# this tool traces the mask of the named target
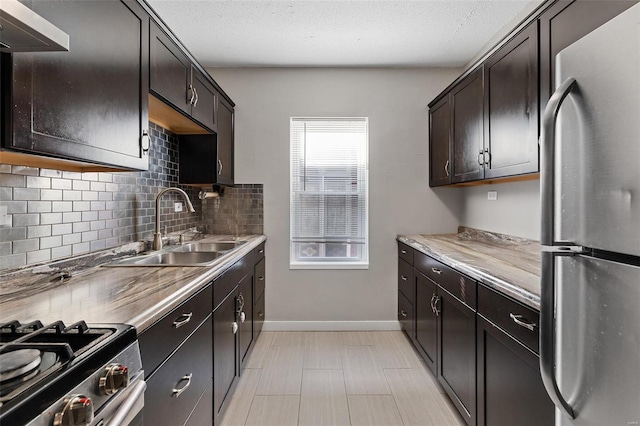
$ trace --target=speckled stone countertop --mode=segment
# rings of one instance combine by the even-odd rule
[[[399,235],[396,239],[440,261],[446,265],[539,311],[540,307],[540,245],[537,241],[477,230],[460,226],[458,234],[426,235]]]
[[[134,325],[140,333],[196,292],[265,240],[265,235],[241,237],[246,243],[218,258],[212,266],[200,267],[127,267],[112,268],[97,266],[74,271],[70,279],[50,281],[38,268],[31,272],[4,276],[0,289],[0,323],[16,319],[22,322],[37,320],[47,323],[62,320],[68,325],[81,320],[91,323],[124,323]],[[200,241],[205,242],[223,239],[220,237],[211,237]]]

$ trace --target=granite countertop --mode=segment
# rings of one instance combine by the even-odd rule
[[[211,281],[238,260],[249,253],[267,238],[263,235],[238,238],[247,242],[217,259],[213,266],[199,267],[124,267],[114,268],[95,266],[74,271],[71,278],[50,281],[51,274],[45,276],[40,269],[4,277],[0,289],[0,323],[16,319],[22,322],[37,320],[47,324],[61,319],[68,325],[81,320],[91,323],[124,323],[134,325],[140,333]],[[223,239],[215,236],[200,241],[205,242]]]
[[[440,261],[446,265],[539,311],[540,307],[540,245],[537,241],[472,229],[460,226],[458,234],[424,235],[398,235],[398,240]]]

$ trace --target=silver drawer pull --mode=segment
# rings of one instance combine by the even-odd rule
[[[188,323],[191,319],[194,313],[190,312],[188,313],[184,313],[173,322],[173,328],[179,328],[184,325]]]
[[[407,251],[403,249],[401,251],[402,254],[407,254]]]
[[[439,275],[442,274],[442,270],[438,268],[433,267],[432,269],[431,267],[432,272],[433,272]]]
[[[260,249],[258,253],[260,254],[264,254],[264,249],[261,249],[261,251]]]
[[[521,315],[515,315],[512,313],[510,313],[510,318],[518,325],[531,331],[534,331],[536,324],[528,322],[529,321],[523,321],[523,316]]]
[[[246,318],[245,312],[240,312],[239,318],[241,323],[244,323]]]
[[[258,276],[258,281],[264,281],[265,277],[264,276],[260,276],[259,278]]]
[[[408,314],[405,311],[401,310],[400,313],[401,316],[405,318],[406,318]]]
[[[258,314],[258,318],[262,318],[264,317],[264,313],[263,311],[259,311]]]
[[[407,281],[407,277],[403,275],[401,275],[401,279],[404,281]]]
[[[178,382],[179,383],[186,380],[186,384],[181,388],[174,388],[172,391],[172,397],[179,397],[190,385],[192,376],[192,372],[182,377]]]
[[[239,327],[237,323],[238,322],[233,322],[232,327],[232,331],[234,335],[237,333]]]

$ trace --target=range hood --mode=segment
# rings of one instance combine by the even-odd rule
[[[21,3],[17,0],[0,0],[0,50],[4,52],[27,52],[50,51],[69,51],[69,36],[63,31]]]

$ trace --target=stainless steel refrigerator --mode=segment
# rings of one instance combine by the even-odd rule
[[[640,4],[634,6],[557,54],[557,89],[544,112],[541,137],[542,273],[540,333],[540,360],[543,382],[556,406],[556,425],[589,426],[640,425]]]

